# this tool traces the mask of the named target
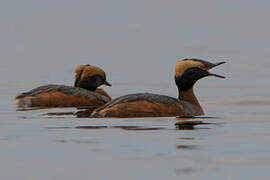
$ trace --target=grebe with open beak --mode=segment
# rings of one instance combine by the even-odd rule
[[[197,59],[185,59],[176,63],[175,68],[175,82],[178,88],[179,93],[177,98],[167,96],[148,93],[144,93],[132,94],[119,97],[115,99],[95,110],[89,117],[100,117],[98,118],[107,117],[125,118],[130,117],[160,117],[183,116],[193,116],[204,115],[204,112],[195,95],[193,89],[194,84],[200,79],[208,76],[212,76],[220,78],[225,78],[225,77],[218,75],[210,73],[208,70],[225,63],[225,62],[216,63],[216,64],[208,62],[203,60]]]

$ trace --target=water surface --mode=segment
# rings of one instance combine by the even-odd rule
[[[0,179],[153,179],[269,179],[270,158],[270,135],[269,60],[269,5],[269,1],[196,1],[121,1],[39,1],[28,0],[24,1],[2,1],[0,8],[0,49],[1,55],[0,78],[0,156]],[[196,83],[195,91],[208,118],[195,119],[209,124],[199,125],[192,129],[179,129],[174,125],[179,121],[175,118],[90,119],[86,118],[76,118],[69,114],[58,116],[45,113],[76,112],[74,108],[60,109],[47,109],[31,111],[16,111],[14,97],[19,93],[37,86],[51,83],[73,85],[74,69],[78,64],[90,64],[100,66],[107,72],[108,80],[114,86],[110,88],[104,87],[113,97],[136,92],[148,92],[168,95],[176,97],[177,93],[173,78],[174,66],[178,58],[196,57],[215,62],[224,61],[228,63],[212,71],[227,76],[226,81],[208,77]]]

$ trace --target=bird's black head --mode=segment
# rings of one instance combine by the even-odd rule
[[[110,83],[106,81],[106,76],[105,72],[101,69],[97,67],[86,64],[88,65],[82,65],[77,67],[75,71],[76,75],[75,76],[75,81],[74,86],[77,87],[83,88],[91,91],[95,91],[97,88],[98,87],[104,84],[104,85],[111,86],[111,84]]]
[[[212,63],[202,60],[198,59],[185,59],[176,63],[175,68],[175,81],[178,87],[179,91],[186,91],[192,88],[197,81],[202,78],[209,76],[214,76],[220,78],[224,78],[226,77],[215,74],[210,73],[208,70],[212,69],[212,68],[225,63],[226,62],[214,63],[216,64]]]

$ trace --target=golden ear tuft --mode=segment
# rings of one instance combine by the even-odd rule
[[[84,66],[83,71],[81,77],[81,79],[84,79],[88,77],[96,75],[100,75],[104,80],[105,78],[105,72],[101,69],[97,67],[93,66]]]
[[[175,75],[176,77],[180,77],[186,70],[193,67],[198,67],[203,66],[205,65],[201,62],[192,60],[180,60],[182,61],[178,61],[175,66]]]
[[[80,74],[81,73],[85,66],[84,65],[80,65],[76,67],[75,72],[75,79],[78,79]]]

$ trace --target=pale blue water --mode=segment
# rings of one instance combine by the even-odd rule
[[[174,1],[121,1],[39,1],[27,0],[25,1],[2,1],[0,8],[0,52],[1,56],[0,77],[0,157],[0,179],[150,179],[224,179],[228,180],[239,179],[269,179],[270,157],[270,132],[269,65],[269,1],[263,1]],[[110,119],[78,119],[71,116],[57,117],[42,115],[49,112],[63,112],[77,111],[73,109],[52,109],[22,112],[16,110],[14,98],[17,94],[37,86],[52,83],[73,85],[74,69],[78,64],[90,64],[100,66],[107,72],[108,80],[114,86],[106,89],[113,97],[136,92],[151,92],[177,97],[177,91],[173,80],[174,66],[178,58],[197,57],[213,62],[228,61],[225,65],[219,67],[212,72],[227,76],[225,80],[210,78],[203,79],[196,84],[195,91],[207,115],[217,119],[200,119],[206,122],[212,122],[217,124],[199,126],[194,130],[178,130],[174,124],[178,121],[174,118]],[[130,130],[114,127],[119,126],[139,126],[143,128],[158,128],[155,130]],[[107,128],[95,129],[78,129],[77,126],[107,126]]]

